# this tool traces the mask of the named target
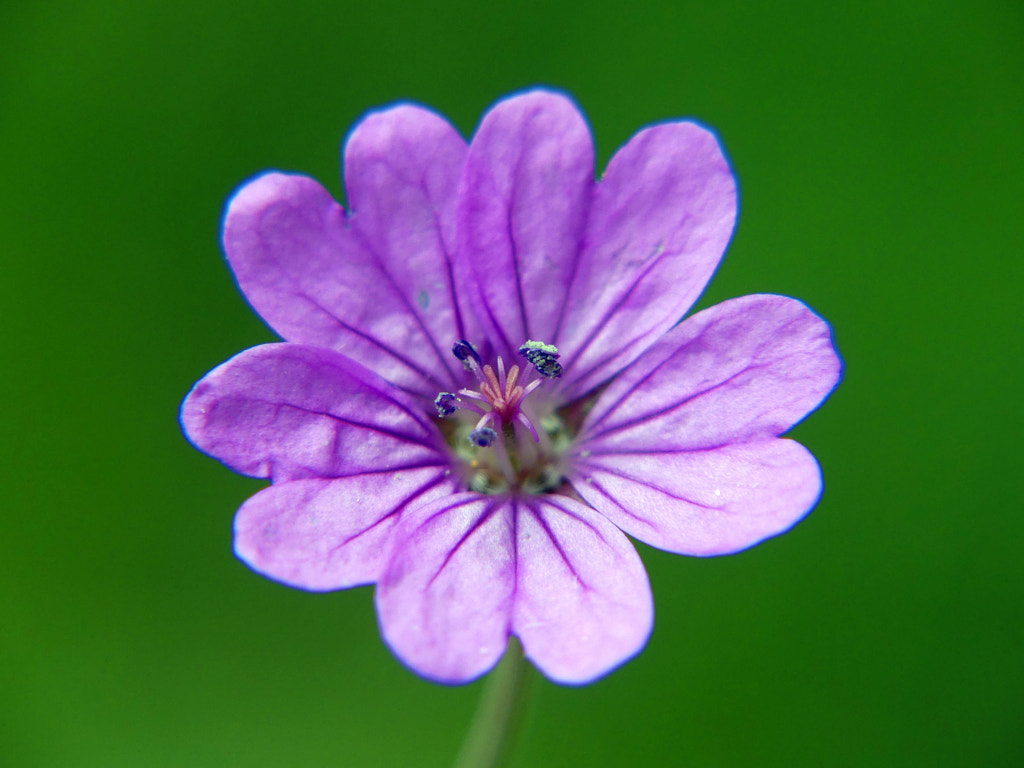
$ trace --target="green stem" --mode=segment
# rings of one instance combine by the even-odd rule
[[[516,740],[523,723],[530,692],[532,672],[523,652],[519,640],[513,636],[510,640],[506,653],[487,681],[477,710],[455,764],[455,768],[499,768],[510,763]]]

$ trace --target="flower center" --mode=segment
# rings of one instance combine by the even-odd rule
[[[561,482],[561,473],[556,459],[566,443],[564,425],[542,399],[529,397],[548,380],[562,376],[556,347],[535,341],[527,341],[517,350],[532,365],[520,367],[517,363],[506,369],[504,360],[498,355],[495,366],[484,364],[475,346],[462,339],[453,345],[452,352],[477,379],[478,389],[463,388],[454,393],[441,391],[434,400],[439,417],[446,419],[445,431],[456,454],[465,461],[468,485],[471,489],[487,493],[497,493],[518,490],[535,493],[551,490]]]

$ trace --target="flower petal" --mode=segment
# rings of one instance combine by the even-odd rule
[[[776,295],[750,295],[721,303],[696,314],[672,330],[606,388],[583,424],[578,443],[593,451],[670,451],[702,449],[782,434],[820,404],[837,383],[842,365],[833,347],[828,324],[798,300]]]
[[[224,223],[224,248],[242,290],[262,317],[287,340],[328,347],[347,354],[407,390],[432,399],[438,389],[450,388],[462,370],[447,351],[456,328],[465,328],[466,317],[459,311],[449,255],[453,240],[456,190],[465,152],[465,143],[446,121],[426,109],[405,105],[369,115],[354,129],[344,155],[353,213],[349,217],[318,182],[303,176],[269,173],[244,185],[230,201]]]
[[[474,314],[463,311],[453,279],[457,193],[467,151],[466,142],[444,118],[428,110],[410,105],[403,105],[370,114],[356,126],[345,146],[345,177],[352,225],[366,246],[374,253],[402,302],[418,319],[430,340],[437,343],[431,351],[438,355],[441,367],[462,374],[462,366],[451,356],[451,345],[456,339],[476,336],[479,332]],[[414,339],[391,332],[404,350],[416,343]]]
[[[267,344],[246,350],[207,374],[191,391],[182,406],[182,425],[193,445],[241,473],[280,481],[314,477],[329,478],[377,471],[446,466],[448,462],[439,433],[416,403],[367,370],[331,350],[296,344]]]
[[[791,439],[773,439],[712,449],[643,454],[596,453],[576,465],[571,482],[581,496],[623,531],[652,546],[682,554],[700,556],[730,554],[749,547],[789,529],[813,508],[821,494],[821,475],[817,462],[807,449]]]
[[[820,404],[838,381],[841,366],[825,322],[799,301],[780,296],[758,295],[727,301],[691,317],[652,347],[604,391],[583,425],[575,452],[571,482],[583,498],[628,533],[652,545],[684,554],[707,555],[737,551],[789,528],[812,508],[821,492],[820,470],[812,455],[794,441],[775,439]]]
[[[653,602],[648,578],[638,554],[625,536],[608,520],[572,498],[552,495],[539,499],[527,499],[520,503],[516,529],[517,585],[512,631],[521,638],[527,656],[553,681],[582,685],[607,673],[639,652],[646,643],[653,625]]]
[[[445,683],[465,683],[485,673],[498,662],[507,644],[515,580],[513,541],[513,513],[509,498],[467,493],[447,497],[411,510],[395,540],[392,562],[382,577],[376,592],[377,609],[384,639],[400,659],[423,676]]]
[[[652,629],[653,607],[649,584],[639,557],[625,536],[601,516],[570,497],[512,498],[466,493],[432,501],[409,512],[394,540],[393,559],[380,582],[376,597],[384,638],[400,658],[419,673],[443,682],[464,683],[486,672],[500,659],[511,631],[522,639],[527,656],[553,681],[581,684],[602,676],[641,650]]]
[[[643,129],[615,154],[594,193],[581,253],[554,340],[562,352],[569,399],[589,391],[630,363],[684,315],[701,293],[721,259],[733,231],[736,214],[736,184],[715,134],[693,122],[674,122]]]
[[[390,554],[390,535],[406,507],[452,491],[442,467],[430,467],[402,472],[371,473],[330,480],[297,480],[271,486],[252,497],[239,509],[235,519],[235,551],[239,558],[260,573],[291,586],[317,591],[340,589],[376,581]]]
[[[459,194],[459,264],[477,280],[479,312],[498,348],[494,352],[510,357],[526,339],[550,340],[570,281],[584,227],[594,172],[593,146],[587,124],[573,103],[561,94],[536,90],[501,101],[486,114],[470,146]]]

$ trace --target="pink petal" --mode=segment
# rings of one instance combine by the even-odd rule
[[[828,325],[799,301],[780,296],[760,295],[730,300],[691,317],[652,347],[605,390],[583,424],[575,452],[571,482],[583,498],[628,533],[654,546],[686,554],[709,555],[736,551],[789,528],[812,508],[820,494],[821,474],[813,457],[797,442],[775,439],[821,403],[838,381],[841,365],[833,347]]]
[[[451,355],[451,344],[458,338],[476,337],[479,333],[474,314],[459,304],[453,277],[457,192],[467,152],[466,142],[443,117],[422,108],[406,105],[369,114],[354,130],[345,146],[345,175],[352,225],[367,247],[374,252],[406,305],[424,326],[431,340],[436,342],[441,366],[462,372],[462,367]],[[414,341],[394,334],[404,348]]]
[[[376,594],[378,615],[385,640],[400,659],[420,674],[440,682],[463,683],[484,674],[501,658],[507,643],[515,580],[514,552],[512,548],[513,516],[508,498],[467,493],[436,500],[411,512],[395,542],[394,558],[381,579]]]
[[[398,472],[384,472],[327,480],[297,480],[271,486],[252,497],[241,507],[235,519],[235,550],[237,555],[256,571],[291,586],[317,591],[340,589],[376,581],[390,554],[390,535],[408,505],[451,493],[453,487],[440,466]]]
[[[472,141],[459,194],[459,264],[478,281],[478,312],[497,344],[496,352],[509,357],[527,339],[550,340],[570,281],[583,231],[594,171],[593,148],[588,127],[573,102],[560,94],[537,90],[501,101],[486,114]]]
[[[182,406],[182,424],[187,435],[196,447],[244,474],[280,481],[316,477],[330,478],[370,472],[447,466],[448,460],[438,430],[423,413],[419,405],[370,372],[331,350],[296,344],[268,344],[246,350],[209,373],[195,385]]]
[[[568,398],[586,393],[626,366],[684,315],[701,293],[721,259],[733,231],[736,214],[736,188],[734,178],[714,133],[690,121],[661,124],[641,131],[615,154],[594,193],[581,253],[554,341],[561,349],[567,380],[572,386]]]
[[[821,473],[815,458],[801,444],[789,439],[773,439],[706,450],[694,450],[644,454],[596,453],[576,465],[571,483],[585,500],[628,534],[652,546],[681,554],[704,556],[727,554],[742,550],[788,530],[812,509],[821,493]]]
[[[369,115],[355,129],[346,146],[346,173],[354,213],[349,217],[318,182],[302,176],[269,173],[246,184],[230,201],[224,223],[224,248],[240,285],[257,311],[284,339],[332,348],[354,358],[405,389],[428,398],[453,385],[461,370],[448,351],[453,336],[468,319],[459,311],[449,255],[453,235],[456,187],[465,154],[465,143],[448,123],[430,111],[406,105]]]
[[[833,347],[828,324],[799,301],[783,296],[753,295],[725,301],[693,316],[668,333],[608,386],[586,419],[577,442],[594,451],[658,451],[700,449],[782,434],[820,404],[838,382],[841,365]]]
[[[517,578],[513,631],[521,638],[527,656],[553,681],[574,684],[587,683],[607,673],[639,652],[645,646],[653,625],[653,603],[649,582],[640,558],[627,538],[605,518],[570,497],[552,495],[537,499],[526,499],[520,504],[516,530]]]
[[[640,559],[624,535],[594,511],[568,497],[508,498],[466,493],[427,503],[410,512],[394,540],[393,559],[378,586],[377,603],[383,634],[396,655],[420,674],[446,683],[466,682],[488,671],[502,655],[511,631],[521,637],[528,657],[552,680],[569,683],[584,683],[605,674],[640,651],[650,634],[653,618],[651,591]]]

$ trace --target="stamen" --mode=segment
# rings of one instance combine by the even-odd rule
[[[434,403],[440,417],[451,416],[457,410],[471,410],[482,415],[467,440],[476,447],[493,447],[503,471],[517,463],[512,454],[522,454],[535,457],[546,442],[546,436],[535,426],[530,411],[524,412],[525,398],[540,386],[546,378],[554,378],[562,374],[562,368],[557,360],[559,354],[555,346],[532,340],[527,341],[518,350],[538,371],[542,377],[531,381],[526,369],[517,364],[506,368],[503,358],[498,355],[495,366],[483,365],[479,354],[471,343],[461,339],[452,345],[452,352],[479,381],[478,389],[461,388],[458,393],[442,392],[436,396]],[[499,440],[502,432],[505,438]],[[515,477],[509,476],[510,483]]]
[[[458,410],[466,410],[481,414],[488,413],[484,409],[472,402],[468,402],[458,395],[481,401],[486,401],[483,397],[477,393],[471,391],[461,390],[457,395],[452,393],[444,392],[440,393],[435,399],[434,404],[437,410],[439,417],[447,417],[452,415]]]
[[[525,387],[523,391],[523,397],[528,395],[537,388],[543,383],[543,379],[536,379]]]
[[[557,378],[561,376],[563,371],[561,364],[557,360],[559,354],[556,347],[539,341],[529,340],[518,349],[520,354],[527,358],[541,375],[547,378]]]
[[[488,427],[483,427],[485,428],[474,430],[468,437],[469,442],[479,447],[487,447],[493,444],[498,436],[495,430]]]
[[[532,340],[528,340],[518,349],[519,353],[525,356],[529,359],[532,354],[538,353],[556,357],[559,356],[556,345],[550,345],[540,341]]]
[[[458,407],[457,404],[459,399],[455,394],[446,392],[440,392],[434,400],[434,404],[440,417],[446,417],[454,414]]]
[[[553,431],[561,422],[549,413],[552,403],[542,399],[529,403],[526,399],[548,379],[560,377],[563,372],[556,346],[533,340],[526,341],[517,351],[537,370],[537,376],[524,364],[507,364],[500,355],[491,364],[485,365],[475,347],[464,339],[453,343],[452,352],[479,382],[456,391],[438,393],[433,403],[440,418],[452,417],[457,411],[470,411],[479,415],[475,426],[462,413],[460,424],[444,431],[450,438],[460,435],[451,445],[472,470],[467,482],[471,488],[488,493],[497,493],[508,488],[521,488],[546,492],[557,487],[562,475],[556,460],[561,449],[553,444]],[[549,426],[553,417],[556,427]],[[461,441],[464,437],[472,448]]]
[[[553,358],[536,359],[533,362],[538,372],[543,376],[547,378],[558,378],[562,375],[563,371],[561,364]]]
[[[551,454],[552,450],[552,446],[545,427],[543,423],[539,420],[533,410],[525,403],[520,412],[520,416],[525,422],[521,421],[528,429],[538,445],[541,453],[547,455]],[[534,427],[535,421],[541,428]],[[534,383],[541,383],[542,379]]]
[[[452,351],[456,358],[460,360],[468,371],[476,372],[470,362],[475,362],[477,370],[482,365],[482,361],[475,347],[469,342],[465,340],[458,340],[453,344]]]
[[[540,443],[540,437],[537,430],[531,421],[530,421],[522,411],[516,416],[516,420],[528,430],[536,443]]]

